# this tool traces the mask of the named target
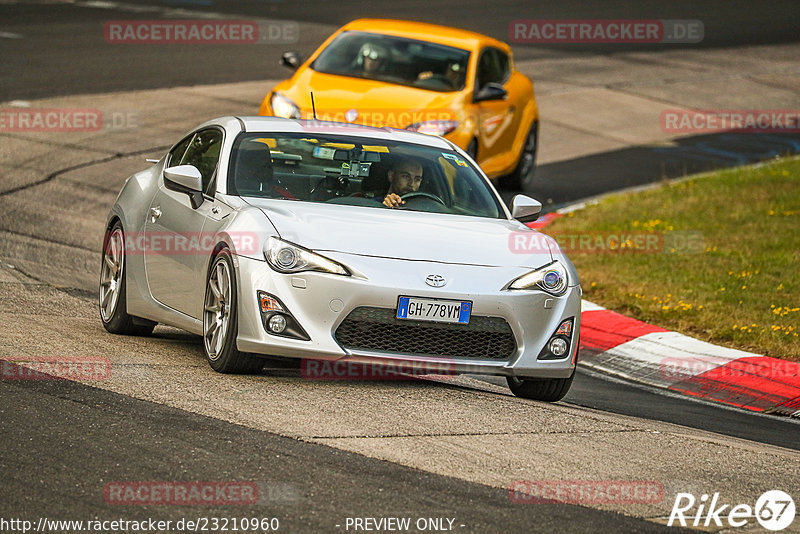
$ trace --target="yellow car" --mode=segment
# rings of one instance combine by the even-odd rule
[[[284,52],[280,63],[297,71],[291,78],[280,83],[264,98],[258,114],[303,119],[313,119],[311,93],[317,119],[405,129],[444,137],[470,154],[490,178],[501,178],[504,187],[525,189],[532,179],[537,145],[538,113],[531,80],[515,70],[509,46],[488,36],[448,27],[397,20],[360,19],[347,24],[334,33],[304,62],[296,52]]]

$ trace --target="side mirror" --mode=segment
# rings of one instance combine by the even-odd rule
[[[187,194],[190,196],[191,202],[194,209],[198,208],[203,202],[202,187],[202,176],[199,170],[195,167],[191,165],[182,165],[171,167],[164,170],[164,184],[168,189]]]
[[[490,82],[480,89],[475,94],[472,101],[476,102],[494,100],[505,100],[507,97],[507,92],[501,84]]]
[[[512,204],[511,209],[512,213],[512,217],[524,223],[534,221],[538,218],[542,208],[542,204],[538,201],[525,195],[517,194],[512,200]]]
[[[298,52],[292,51],[288,51],[283,53],[279,63],[283,66],[295,70],[303,63],[301,57]]]

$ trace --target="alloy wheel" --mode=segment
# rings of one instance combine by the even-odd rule
[[[204,338],[205,348],[210,360],[216,360],[220,355],[224,346],[229,326],[232,301],[231,295],[232,285],[230,269],[226,261],[221,257],[216,261],[209,274],[204,309]]]
[[[103,255],[99,296],[100,311],[103,321],[107,323],[112,320],[118,303],[121,290],[124,265],[124,240],[121,228],[116,228],[109,237]]]

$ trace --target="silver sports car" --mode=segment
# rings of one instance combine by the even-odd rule
[[[576,271],[554,240],[522,224],[537,218],[542,204],[521,194],[513,198],[510,212],[488,179],[468,155],[446,139],[399,130],[265,117],[224,117],[207,122],[185,136],[153,166],[128,178],[107,219],[99,293],[100,315],[107,331],[118,334],[149,334],[158,322],[202,335],[205,355],[213,369],[226,373],[259,371],[267,355],[291,357],[318,364],[345,363],[437,374],[470,373],[504,375],[516,396],[555,402],[567,393],[574,375],[579,342],[581,289]]]

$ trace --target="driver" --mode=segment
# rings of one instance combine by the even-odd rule
[[[391,208],[396,208],[406,203],[401,197],[406,194],[418,191],[421,185],[423,169],[421,165],[412,159],[399,159],[386,174],[390,185],[387,193],[383,201],[384,205]]]

